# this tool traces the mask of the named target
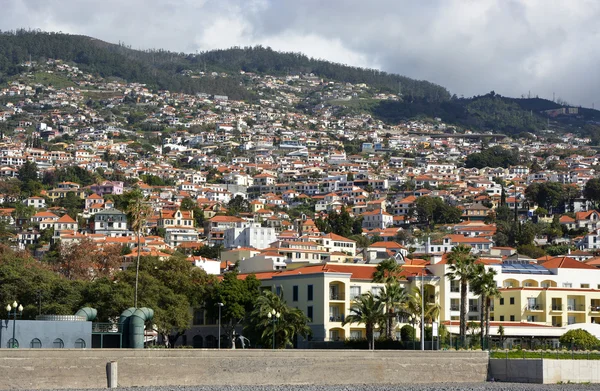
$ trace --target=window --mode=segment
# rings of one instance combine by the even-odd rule
[[[204,323],[204,309],[198,309],[194,311],[193,318],[193,325],[203,325]]]
[[[298,302],[298,287],[299,286],[295,285],[293,287],[293,293],[292,291],[293,297],[292,301],[296,302],[297,300]]]
[[[307,309],[307,317],[308,317],[310,322],[314,321],[313,320],[313,306],[308,306]]]
[[[277,296],[280,296],[281,294],[281,287],[282,286],[278,285],[276,287],[276,292]]]
[[[42,346],[41,341],[37,338],[33,338],[30,344],[31,349],[32,348],[41,348]]]
[[[562,284],[562,287],[565,288],[572,288],[572,283],[566,282]]]
[[[379,295],[383,288],[378,286],[375,286],[371,287],[371,292],[373,296],[375,296]]]
[[[460,282],[457,280],[452,280],[450,283],[450,292],[452,292],[456,293],[460,291]]]
[[[504,321],[504,317],[502,314],[500,317],[500,321]]]
[[[7,344],[7,348],[19,348],[19,344],[18,340],[12,338],[8,340]]]
[[[458,299],[451,299],[450,302],[450,310],[453,311],[459,311],[460,309],[460,300]]]
[[[515,300],[514,297],[510,297],[510,304],[513,305],[515,304]]]
[[[312,285],[308,285],[307,294],[307,299],[308,301],[312,301],[313,299],[313,285],[311,284]],[[311,316],[308,317],[312,318]],[[311,307],[310,307],[311,309],[313,308]]]
[[[536,321],[536,316],[527,316],[527,322],[536,322],[537,320]]]
[[[504,305],[504,298],[500,298],[499,303],[500,305]]]
[[[515,316],[514,315],[510,315],[510,321],[515,321]]]
[[[362,331],[358,330],[351,330],[350,333],[350,339],[357,340],[358,340],[362,339]]]
[[[351,286],[350,289],[350,300],[354,300],[357,297],[361,295],[361,287],[359,286]]]
[[[54,340],[53,344],[53,348],[64,348],[64,342],[59,338],[58,338]]]
[[[84,340],[80,338],[76,340],[74,346],[76,348],[82,349],[86,347],[86,344]]]
[[[586,283],[582,283],[581,286],[581,288],[588,289],[590,288],[590,284]]]

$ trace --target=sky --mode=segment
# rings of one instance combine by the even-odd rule
[[[0,0],[0,29],[5,30],[25,28],[86,35],[114,43],[123,42],[135,49],[159,48],[188,53],[235,46],[264,45],[276,50],[300,52],[313,57],[356,66],[374,68],[440,84],[459,96],[481,95],[493,90],[502,95],[517,97],[530,95],[550,99],[555,98],[577,105],[600,108],[600,0]]]

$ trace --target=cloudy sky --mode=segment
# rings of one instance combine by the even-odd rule
[[[278,50],[302,52],[310,56],[352,65],[376,68],[438,83],[460,96],[483,94],[493,90],[503,95],[518,96],[530,94],[551,99],[553,95],[574,104],[600,108],[600,0],[222,0],[0,0],[0,29],[8,30],[22,27],[87,35],[115,43],[121,41],[135,48],[160,48],[185,52],[261,44]]]

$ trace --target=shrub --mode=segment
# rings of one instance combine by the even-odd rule
[[[408,325],[406,325],[401,328],[401,337],[402,341],[409,342],[414,340],[416,336],[415,330],[412,326]]]
[[[564,346],[569,348],[572,342],[577,349],[589,350],[600,347],[600,340],[591,334],[587,331],[582,329],[574,329],[576,330],[571,330],[562,335],[559,339],[559,342]]]

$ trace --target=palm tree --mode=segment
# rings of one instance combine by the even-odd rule
[[[395,330],[396,326],[397,315],[401,308],[403,308],[407,298],[404,288],[396,281],[392,282],[388,282],[382,290],[377,294],[376,299],[384,305],[386,317],[384,324],[386,334],[386,338],[390,340],[394,338],[393,330]]]
[[[374,350],[374,331],[375,325],[385,322],[384,303],[377,300],[371,292],[368,292],[356,298],[350,309],[350,315],[346,316],[342,324],[343,325],[355,323],[361,324],[359,323],[365,324],[367,338],[368,342],[369,350]]]
[[[377,264],[375,272],[373,273],[372,282],[386,283],[398,280],[397,279],[397,275],[401,270],[401,268],[394,258],[389,258]]]
[[[267,290],[262,292],[256,300],[254,304],[254,309],[250,314],[250,327],[258,331],[262,331],[260,335],[260,339],[263,346],[269,346],[273,338],[273,331],[275,331],[275,336],[276,346],[280,348],[285,348],[293,345],[294,339],[298,334],[306,338],[312,332],[308,324],[309,320],[303,312],[296,308],[289,307],[283,298],[283,291],[277,294]],[[281,315],[274,325],[268,315],[273,309]]]
[[[485,338],[489,338],[490,318],[490,309],[492,300],[500,295],[496,282],[494,278],[497,274],[496,270],[490,268],[486,271],[484,264],[478,264],[476,267],[476,272],[471,283],[473,292],[480,295],[481,304],[480,311],[481,347],[484,348],[484,344]]]
[[[426,325],[426,323],[431,323],[436,320],[439,316],[441,310],[441,306],[436,300],[433,302],[424,299],[421,294],[421,287],[413,287],[412,293],[408,295],[405,304],[405,310],[408,314],[413,315],[416,319],[420,319],[422,312],[424,317],[423,321]],[[422,303],[425,303],[424,310],[422,311]]]
[[[144,202],[144,198],[141,192],[137,192],[131,199],[128,205],[127,212],[132,230],[137,233],[137,252],[136,269],[135,286],[134,307],[137,308],[138,296],[138,287],[139,269],[141,250],[140,246],[142,230],[146,227],[147,222],[153,211],[150,205]]]
[[[468,284],[473,276],[475,261],[477,260],[477,256],[471,254],[471,247],[462,244],[452,248],[447,261],[449,271],[445,275],[450,281],[455,280],[459,280],[460,284],[460,293],[461,297],[460,302],[460,331],[459,331],[461,342],[464,346],[467,328],[467,302]]]

